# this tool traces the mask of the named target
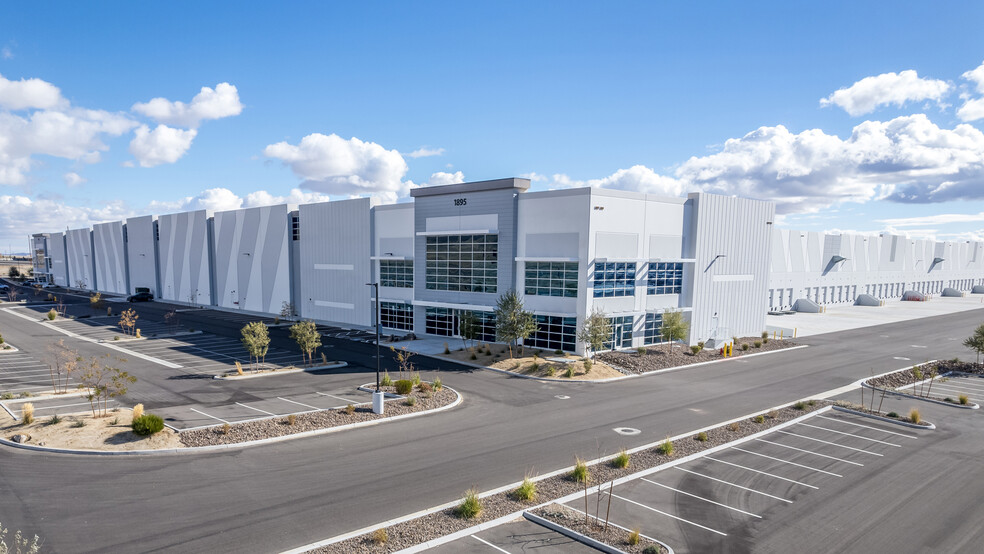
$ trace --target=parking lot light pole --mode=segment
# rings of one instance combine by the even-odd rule
[[[384,410],[384,401],[385,395],[380,389],[380,366],[381,362],[380,351],[380,316],[379,285],[377,281],[372,283],[366,283],[367,286],[373,287],[375,304],[375,314],[376,349],[376,389],[373,395],[373,412],[376,414],[382,414]]]

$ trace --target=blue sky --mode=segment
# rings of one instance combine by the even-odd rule
[[[700,190],[776,200],[784,226],[810,230],[895,231],[950,240],[984,237],[984,102],[984,21],[984,3],[862,3],[526,2],[483,4],[454,2],[330,3],[184,2],[152,3],[6,2],[0,12],[0,251],[23,250],[27,234],[144,214],[202,207],[216,210],[283,201],[307,201],[373,194],[387,201],[403,199],[412,186],[527,175],[538,189],[593,185],[675,195]]]

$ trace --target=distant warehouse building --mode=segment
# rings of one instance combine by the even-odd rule
[[[774,203],[697,192],[684,199],[596,188],[528,192],[530,180],[513,178],[412,189],[412,202],[380,206],[365,198],[294,206],[280,205],[213,213],[202,211],[134,218],[61,233],[34,235],[37,271],[59,285],[111,293],[130,292],[144,286],[167,301],[274,316],[290,305],[301,318],[361,326],[373,325],[375,305],[369,282],[379,282],[380,325],[389,331],[454,337],[463,312],[477,314],[483,342],[495,340],[494,306],[501,293],[514,289],[537,318],[538,330],[525,343],[549,349],[582,352],[575,335],[591,312],[602,312],[612,324],[611,349],[657,344],[663,315],[667,310],[683,312],[691,327],[689,342],[753,335],[763,332],[769,310],[806,309],[833,302],[854,302],[866,293],[877,299],[901,297],[906,291],[963,293],[984,286],[983,244],[911,241],[902,237],[849,237],[773,229]]]

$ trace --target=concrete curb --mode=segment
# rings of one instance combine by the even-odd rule
[[[282,554],[301,554],[320,547],[330,545],[363,535],[382,527],[388,527],[432,514],[455,506],[460,503],[460,498],[446,503],[392,519],[282,552]],[[577,492],[570,495],[538,504],[491,521],[416,545],[400,551],[401,554],[411,554],[441,545],[475,533],[513,520],[521,516],[524,511],[533,510],[555,503],[560,503],[579,498],[582,492]],[[616,485],[684,463],[694,458],[754,439],[769,432],[786,427],[813,416],[830,410],[832,406],[826,406],[819,409],[770,428],[722,445],[704,450],[698,453],[614,480]],[[669,438],[670,441],[677,441],[711,429],[725,426],[732,422],[745,420],[774,409],[794,404],[796,402],[771,408],[680,434]],[[522,482],[515,482],[479,494],[479,499],[516,489]],[[569,473],[574,467],[571,466],[536,476],[533,481],[537,482],[549,478]],[[657,446],[667,440],[665,439],[627,450],[630,454]],[[589,467],[607,461],[618,454],[608,456],[585,462]]]
[[[313,372],[326,369],[334,369],[348,366],[347,362],[335,362],[327,365],[317,366],[309,368],[292,368],[273,371],[267,371],[263,373],[245,373],[242,375],[217,375],[213,376],[213,380],[218,380],[231,381],[283,375],[309,372]]]
[[[584,544],[607,554],[625,554],[625,552],[619,549],[570,529],[554,522],[536,515],[528,511],[523,511],[523,517],[532,522],[546,528],[566,536],[576,541]],[[673,552],[671,548],[670,552]]]
[[[864,417],[898,425],[915,429],[928,430],[935,430],[936,426],[930,422],[926,422],[930,425],[924,426],[915,424],[890,418],[867,413],[839,406],[833,406],[834,410],[852,414]]]
[[[460,361],[445,357],[440,354],[416,354],[464,365],[478,369],[482,369],[500,373],[520,378],[548,382],[583,384],[601,384],[642,377],[701,366],[720,363],[729,361],[790,351],[809,347],[809,345],[800,345],[778,350],[743,355],[736,357],[724,358],[689,364],[640,373],[594,380],[583,379],[579,380],[562,378],[538,377],[520,374],[512,371],[486,366],[465,361]]]
[[[458,406],[463,400],[462,394],[450,387],[445,387],[454,392],[457,397],[455,401],[439,408],[395,416],[389,416],[367,421],[338,426],[319,429],[288,435],[239,443],[207,446],[152,450],[110,451],[83,450],[46,447],[12,442],[0,437],[0,445],[4,445],[29,450],[51,453],[104,456],[135,455],[152,455],[195,454],[265,445],[297,439],[329,434],[359,428],[372,426],[383,423],[431,414],[448,410]]]
[[[0,354],[9,353],[19,352],[20,350],[19,349],[8,342],[4,342],[4,343],[8,348],[4,349],[0,348]]]
[[[957,403],[946,402],[941,400],[937,400],[932,398],[922,397],[905,393],[898,390],[885,389],[868,384],[866,381],[862,381],[861,386],[872,390],[886,393],[888,395],[898,396],[936,404],[961,409],[968,409],[975,410],[981,407],[975,403],[964,405]]]

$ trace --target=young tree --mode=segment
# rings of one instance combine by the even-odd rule
[[[496,325],[496,339],[508,343],[511,359],[513,355],[513,346],[517,345],[519,341],[527,338],[537,330],[537,324],[534,314],[525,310],[523,304],[518,295],[513,289],[499,296],[495,309]]]
[[[279,314],[280,318],[286,321],[292,321],[296,314],[297,316],[294,304],[288,301],[284,301],[282,304],[281,310]]]
[[[77,378],[79,382],[78,388],[84,391],[85,397],[89,402],[94,417],[105,417],[108,413],[108,403],[110,399],[126,394],[129,385],[136,382],[136,378],[111,363],[122,363],[127,360],[120,358],[112,358],[108,355],[100,357],[95,357],[81,362],[81,370]]]
[[[48,347],[48,352],[46,357],[53,389],[55,394],[62,394],[67,392],[69,380],[82,360],[77,351],[67,348],[61,338],[58,342]]]
[[[977,356],[977,363],[980,364],[980,357],[984,352],[984,323],[975,329],[974,333],[963,342],[963,346],[964,346],[976,352]]]
[[[662,316],[662,324],[660,330],[661,338],[668,343],[668,350],[671,342],[687,339],[689,332],[689,323],[684,320],[682,312],[666,309]]]
[[[134,309],[130,308],[122,311],[120,314],[120,318],[118,324],[126,335],[132,335],[138,316]]]
[[[313,364],[312,358],[314,350],[321,346],[321,334],[317,331],[316,324],[312,321],[303,321],[295,324],[290,327],[290,337],[296,341],[304,356],[305,354],[309,365]]]
[[[612,328],[609,320],[602,311],[596,309],[586,318],[583,325],[577,336],[578,341],[584,343],[588,348],[590,355],[602,349],[607,341],[611,340]]]
[[[9,270],[8,271],[8,275],[9,277],[14,279],[19,278],[21,274],[17,266],[10,266]]]
[[[269,347],[270,340],[267,327],[264,323],[258,321],[249,323],[242,328],[242,342],[250,357],[250,365],[255,371],[257,368],[254,364],[254,358],[258,364],[264,359]]]
[[[464,311],[459,318],[458,333],[463,342],[463,345],[466,349],[468,346],[467,341],[472,341],[474,343],[477,337],[479,328],[479,324],[477,316],[471,311]]]
[[[177,332],[178,327],[179,323],[179,317],[175,309],[171,309],[165,313],[163,317],[165,324],[171,328],[172,333]]]
[[[413,353],[409,351],[404,346],[400,351],[390,346],[390,350],[395,354],[398,366],[400,379],[409,379],[413,377],[415,366],[411,360]]]

